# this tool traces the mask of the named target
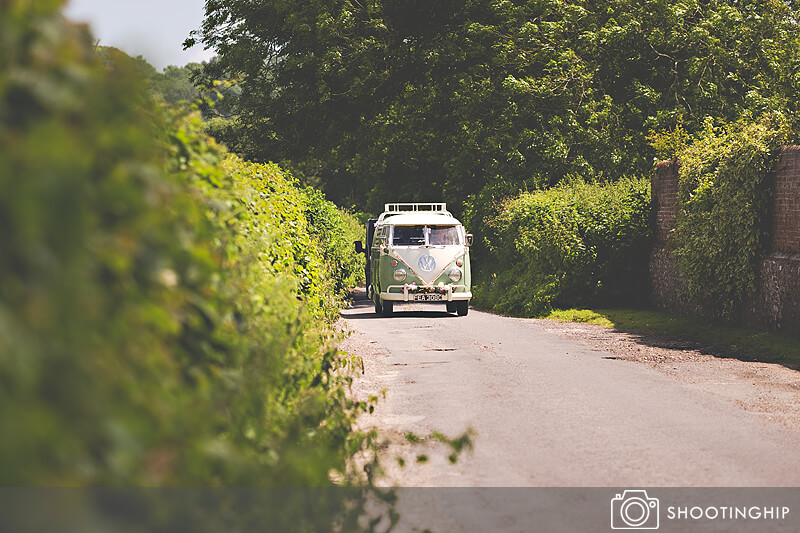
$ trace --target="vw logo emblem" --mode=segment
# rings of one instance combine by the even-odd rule
[[[429,272],[433,271],[436,267],[436,262],[434,257],[430,255],[425,255],[419,258],[418,264],[420,268],[424,271]]]

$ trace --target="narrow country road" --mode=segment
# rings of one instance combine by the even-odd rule
[[[472,310],[466,318],[445,314],[442,307],[422,305],[401,308],[392,318],[377,318],[362,290],[351,309],[343,311],[344,327],[351,332],[342,348],[364,358],[365,374],[356,381],[354,394],[364,397],[386,390],[373,415],[362,417],[364,427],[377,426],[388,441],[384,461],[387,485],[469,487],[560,486],[600,487],[641,486],[800,486],[800,434],[796,424],[782,424],[747,409],[736,399],[737,389],[748,385],[746,376],[739,384],[729,373],[704,375],[702,380],[690,382],[642,363],[624,360],[581,339],[571,338],[542,321],[509,318]],[[421,436],[437,430],[455,437],[469,428],[475,430],[473,453],[464,454],[455,466],[448,463],[445,448],[428,442],[414,448],[403,437],[408,431]],[[800,373],[780,367],[773,370],[785,379],[782,420],[797,420],[800,415]],[[430,457],[426,464],[418,464],[414,458],[422,452]],[[407,466],[400,468],[394,457],[404,457]]]

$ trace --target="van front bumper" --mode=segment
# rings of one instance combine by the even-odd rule
[[[390,285],[385,292],[380,292],[380,298],[384,301],[429,303],[446,302],[469,300],[472,298],[472,293],[468,291],[466,285],[449,285],[442,287],[428,287],[429,291],[421,292],[417,292],[410,290],[408,286],[402,285]],[[423,295],[442,295],[441,300],[416,299],[414,297]],[[465,292],[457,292],[458,288]]]

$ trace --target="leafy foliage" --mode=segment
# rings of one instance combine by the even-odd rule
[[[364,255],[352,253],[354,240],[363,240],[364,226],[352,216],[346,215],[327,200],[320,191],[307,186],[302,192],[304,196],[305,215],[309,225],[309,232],[321,252],[323,265],[327,268],[324,277],[327,294],[342,295],[351,288],[365,281],[364,276]],[[335,309],[339,308],[338,301]]]
[[[781,109],[794,125],[798,119],[800,57],[796,54],[800,30],[795,3],[770,0],[723,1],[665,0],[644,3],[627,0],[582,1],[516,0],[420,1],[387,2],[383,0],[294,2],[234,0],[208,0],[204,25],[189,42],[200,41],[216,50],[220,61],[205,68],[208,78],[241,77],[241,97],[229,99],[239,116],[224,138],[237,151],[255,159],[283,161],[307,180],[319,184],[338,202],[375,212],[384,201],[446,197],[451,204],[479,202],[499,189],[511,192],[546,187],[572,175],[601,180],[649,174],[655,152],[647,141],[648,131],[674,130],[681,119],[688,135],[700,130],[706,115],[730,122],[745,114]]]
[[[679,153],[686,149],[690,141],[690,137],[684,128],[682,121],[681,121],[671,130],[656,132],[651,130],[647,138],[649,142],[656,152],[656,158],[662,161],[669,160],[676,160]]]
[[[0,4],[0,226],[0,435],[0,485],[242,485],[329,486],[332,472],[346,473],[347,459],[370,439],[352,430],[353,417],[368,406],[347,399],[348,372],[357,362],[340,354],[319,318],[334,316],[335,301],[360,274],[358,259],[332,253],[327,237],[345,239],[355,223],[318,195],[299,189],[277,167],[254,165],[228,155],[203,133],[200,117],[154,106],[145,96],[145,82],[125,58],[112,51],[105,62],[95,54],[89,34],[59,17],[58,2],[11,1]]]
[[[146,80],[148,92],[153,98],[170,106],[183,106],[200,109],[206,122],[206,129],[216,138],[223,138],[233,117],[229,110],[222,109],[219,103],[228,96],[235,98],[241,92],[235,80],[227,79],[199,80],[204,64],[190,63],[182,67],[171,65],[158,72],[142,55],[126,59],[140,77]],[[115,68],[119,57],[128,56],[124,52],[112,47],[98,46],[96,50],[108,68]],[[213,58],[209,61],[213,63],[217,60]]]
[[[161,73],[155,73],[150,77],[149,82],[150,91],[154,93],[165,102],[172,105],[182,102],[190,102],[196,99],[199,95],[198,88],[193,84],[192,79],[193,73],[202,68],[202,65],[197,63],[190,63],[182,67],[172,65],[165,67]]]
[[[488,222],[494,235],[489,237],[487,267],[478,275],[479,281],[475,290],[475,302],[503,313],[525,316],[540,316],[549,312],[553,307],[615,303],[637,303],[646,299],[648,254],[650,241],[650,193],[648,180],[622,180],[612,185],[589,184],[578,180],[544,191],[526,193],[506,202],[497,217]]]
[[[765,219],[771,192],[768,177],[774,166],[779,149],[787,137],[786,120],[780,114],[768,114],[755,121],[741,121],[724,128],[714,128],[710,122],[698,139],[680,154],[680,180],[678,224],[674,237],[674,250],[680,270],[688,285],[688,296],[702,307],[707,314],[716,317],[734,318],[737,307],[756,290],[757,262],[764,254],[766,243]]]

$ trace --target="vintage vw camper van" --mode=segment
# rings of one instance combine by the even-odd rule
[[[425,302],[430,303],[440,303],[445,306],[448,312],[454,312],[461,316],[467,315],[471,296],[471,277],[469,251],[472,241],[472,235],[466,234],[462,224],[447,211],[445,203],[399,203],[385,205],[385,211],[376,219],[370,219],[367,224],[366,247],[360,241],[356,242],[356,251],[366,253],[366,274],[368,295],[374,303],[376,313],[383,316],[391,316],[395,303]]]

